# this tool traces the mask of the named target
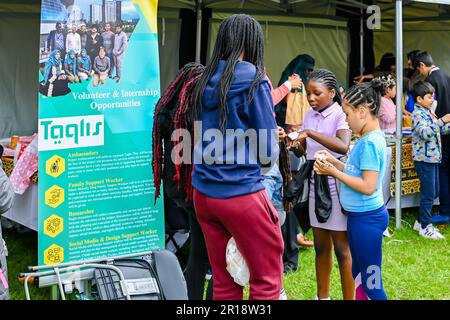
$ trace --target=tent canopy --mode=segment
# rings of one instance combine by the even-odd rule
[[[189,8],[193,10],[197,8],[211,8],[215,14],[213,16],[212,31],[209,36],[210,43],[208,49],[211,50],[211,41],[216,35],[218,23],[228,14],[239,12],[249,13],[260,21],[266,32],[267,51],[266,58],[266,64],[275,81],[282,70],[282,66],[287,64],[289,58],[295,57],[296,53],[309,53],[315,57],[319,67],[329,68],[336,73],[341,83],[346,83],[347,77],[348,54],[351,49],[348,37],[344,31],[336,28],[345,28],[348,19],[360,19],[362,14],[369,6],[369,2],[379,5],[381,16],[381,29],[374,31],[374,51],[376,64],[380,61],[382,55],[388,52],[395,53],[395,0],[362,1],[358,0],[233,0],[226,1],[210,0],[160,0],[160,7],[170,7]],[[450,48],[450,0],[403,0],[404,47],[406,52],[418,49],[422,49],[431,52],[437,64],[442,67],[445,71],[450,72],[450,60],[446,54]],[[308,24],[314,20],[317,27],[321,26],[322,32],[317,32],[318,28],[313,28]],[[342,13],[347,13],[347,19],[336,15],[337,10]],[[280,28],[281,22],[290,22],[290,27]],[[281,38],[285,48],[282,52],[276,48],[280,48]],[[330,45],[325,48],[316,41],[321,41]]]
[[[159,0],[159,7],[167,7],[190,8],[194,10],[199,6],[202,8],[210,8],[214,10],[222,11],[226,9],[234,11],[245,12],[256,14],[259,12],[269,12],[273,15],[305,15],[310,16],[314,14],[333,19],[337,8],[341,11],[360,17],[360,14],[348,10],[349,8],[366,9],[370,6],[369,2],[379,6],[383,15],[390,13],[391,18],[395,18],[395,0],[372,0],[374,1],[360,0],[231,0],[227,1],[213,0]],[[417,17],[417,12],[421,12],[421,17],[430,13],[432,14],[437,12],[443,15],[450,15],[450,0],[403,0],[404,14],[405,19]]]

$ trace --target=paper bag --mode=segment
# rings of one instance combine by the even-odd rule
[[[288,94],[286,101],[287,107],[285,124],[290,125],[295,125],[302,126],[304,118],[306,114],[310,107],[307,97],[306,91],[302,83],[302,88],[301,93],[297,90]]]

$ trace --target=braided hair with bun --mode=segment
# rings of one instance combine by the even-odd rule
[[[385,82],[378,78],[376,78],[370,82],[366,82],[355,85],[351,87],[345,96],[345,102],[352,106],[355,109],[361,106],[367,107],[372,115],[378,116],[380,110],[381,100],[382,96],[386,95],[387,90],[387,86]]]

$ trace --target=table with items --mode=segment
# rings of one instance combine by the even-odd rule
[[[2,216],[17,223],[33,230],[37,231],[38,221],[38,176],[37,172],[38,164],[37,133],[33,135],[20,137],[16,136],[6,139],[0,140],[3,149],[2,162],[4,171],[9,177],[15,192],[15,196],[13,204],[10,210]]]
[[[408,128],[403,128],[402,151],[402,175],[401,188],[402,192],[401,203],[401,208],[406,208],[419,207],[420,203],[420,181],[415,170],[412,155],[412,151],[411,130]],[[387,162],[388,164],[386,173],[383,179],[383,191],[384,199],[388,209],[395,209],[395,174],[396,170],[395,166],[396,156],[395,133],[389,132],[385,132],[387,145]],[[438,198],[436,199],[435,204],[439,204]]]

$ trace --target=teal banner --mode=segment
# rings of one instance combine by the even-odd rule
[[[157,0],[116,1],[112,0],[42,0],[39,82],[39,265],[80,261],[145,252],[164,247],[164,221],[163,202],[160,198],[155,205],[152,169],[152,119],[155,105],[160,95],[158,40],[156,25]]]

